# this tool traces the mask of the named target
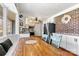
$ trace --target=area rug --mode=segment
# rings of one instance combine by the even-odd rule
[[[26,39],[25,44],[36,44],[38,42],[35,40],[27,40]]]

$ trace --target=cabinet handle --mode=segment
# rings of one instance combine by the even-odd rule
[[[74,38],[74,41],[77,42],[77,40],[78,39]]]

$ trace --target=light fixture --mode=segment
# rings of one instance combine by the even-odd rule
[[[63,24],[67,24],[71,19],[71,16],[69,15],[64,15],[61,20],[61,21]]]

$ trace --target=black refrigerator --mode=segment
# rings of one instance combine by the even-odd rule
[[[52,44],[52,39],[50,37],[52,34],[53,33],[55,33],[55,24],[53,23],[48,23],[48,26],[49,36],[48,40],[46,41],[50,44]]]
[[[55,33],[55,24],[53,23],[48,23],[48,29],[49,33]]]

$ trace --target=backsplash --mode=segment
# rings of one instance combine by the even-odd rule
[[[56,33],[62,33],[62,34],[66,33],[79,34],[79,8],[75,10],[74,10],[59,16],[55,17],[56,25]],[[63,24],[61,21],[61,20],[64,15],[70,15],[71,16],[71,20],[66,24]]]

